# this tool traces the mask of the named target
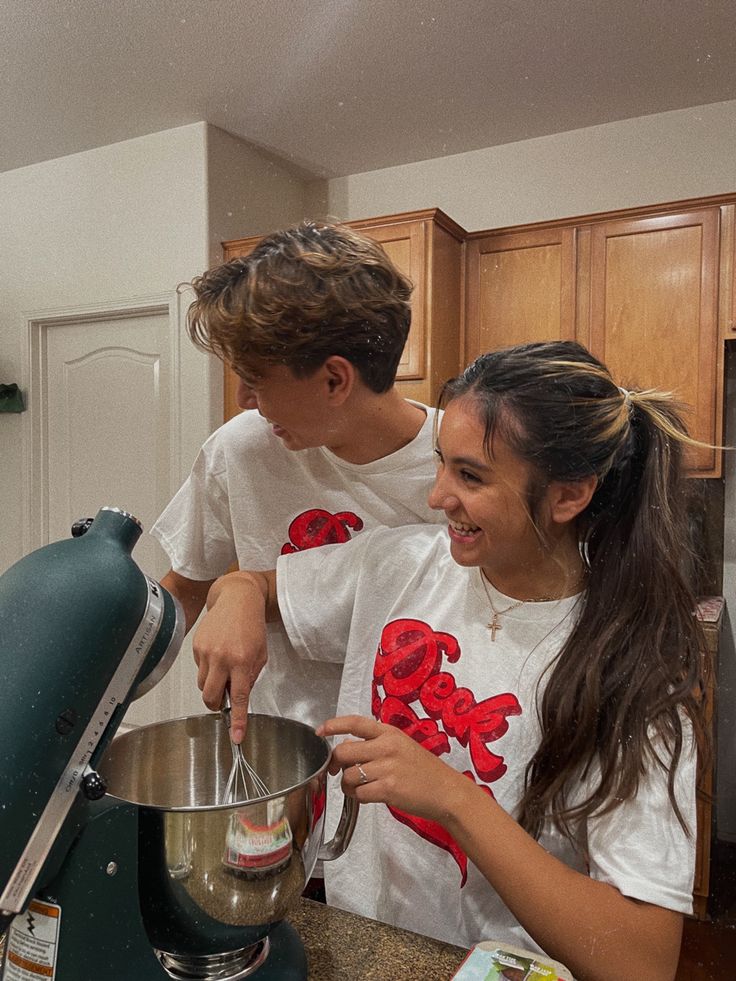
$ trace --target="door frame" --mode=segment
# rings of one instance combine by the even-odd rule
[[[174,291],[165,293],[98,303],[90,305],[31,311],[24,314],[22,387],[27,393],[27,411],[23,415],[21,436],[23,469],[22,480],[22,546],[24,555],[48,543],[48,468],[47,464],[48,440],[43,409],[45,396],[44,369],[48,332],[55,327],[71,324],[91,324],[102,321],[159,315],[168,317],[169,355],[171,370],[169,406],[170,446],[169,468],[170,478],[170,497],[176,492],[180,482],[182,452],[181,413],[181,359],[180,326],[182,322],[180,293]]]

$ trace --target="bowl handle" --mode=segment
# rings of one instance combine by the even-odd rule
[[[333,838],[328,842],[323,844],[318,853],[317,861],[331,861],[341,856],[345,851],[352,837],[357,819],[359,807],[359,802],[353,797],[345,796],[341,815]]]

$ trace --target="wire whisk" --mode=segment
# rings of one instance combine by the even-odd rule
[[[222,803],[231,804],[262,798],[270,795],[270,790],[248,761],[243,752],[240,744],[236,744],[230,739],[233,761],[223,796]],[[231,728],[231,705],[229,695],[226,690],[221,712],[230,734]]]

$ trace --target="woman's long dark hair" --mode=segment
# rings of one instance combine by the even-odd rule
[[[710,739],[702,705],[708,670],[694,595],[683,573],[688,537],[682,467],[683,446],[696,442],[688,437],[678,406],[669,394],[655,391],[627,391],[616,386],[606,367],[575,341],[521,345],[481,356],[458,378],[446,384],[439,399],[441,407],[462,396],[477,402],[489,450],[495,432],[531,466],[535,475],[526,499],[533,522],[547,483],[597,476],[598,486],[588,506],[579,517],[577,530],[589,570],[581,613],[572,632],[553,664],[538,708],[543,736],[528,766],[518,820],[525,829],[537,837],[548,818],[568,836],[580,818],[605,813],[636,794],[642,776],[652,763],[668,771],[670,801],[681,824],[686,827],[674,794],[674,774],[683,749],[683,714],[689,717],[700,752],[709,752]],[[582,778],[597,775],[592,790],[583,802],[572,795]]]

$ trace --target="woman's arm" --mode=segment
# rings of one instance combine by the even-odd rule
[[[511,816],[466,778],[467,787],[458,784],[455,806],[445,825],[460,846],[492,885],[522,925],[546,952],[565,963],[579,981],[618,981],[626,977],[660,981],[672,981],[676,973],[682,934],[682,917],[679,913],[623,896],[616,888],[573,870],[549,853],[523,830]]]
[[[205,704],[214,711],[221,706],[225,689],[229,689],[231,705],[231,737],[239,744],[245,732],[250,691],[267,659],[265,623],[279,619],[275,571],[261,572],[232,572],[214,581],[207,595],[207,611],[194,635],[193,650],[198,669],[198,682]]]
[[[623,896],[616,888],[573,870],[545,850],[478,785],[437,758],[397,728],[355,715],[328,721],[319,731],[326,736],[346,734],[359,739],[343,742],[334,749],[331,770],[344,769],[343,788],[362,803],[383,802],[445,826],[529,934],[551,956],[565,963],[579,981],[619,981],[623,978],[640,978],[649,981],[671,981],[675,977],[681,941],[682,917],[679,913]],[[364,782],[356,764],[360,764],[368,782]]]

